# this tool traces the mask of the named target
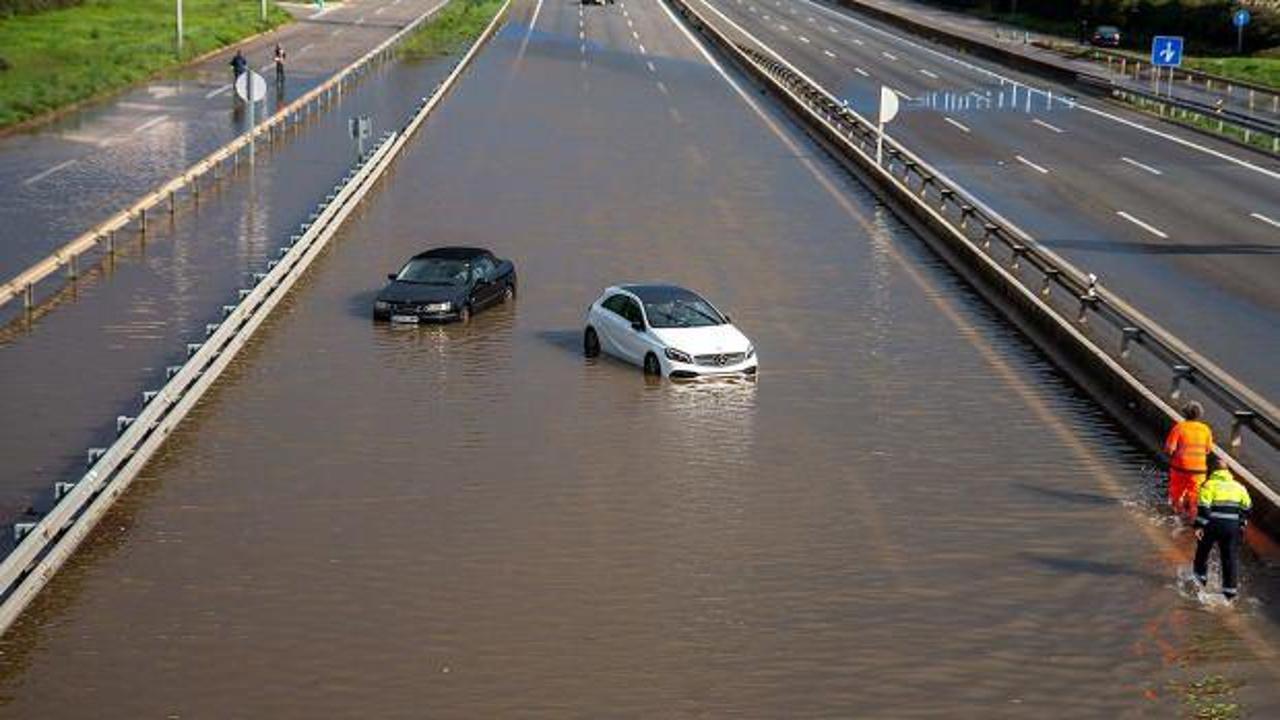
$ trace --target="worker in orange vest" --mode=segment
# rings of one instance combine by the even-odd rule
[[[1168,487],[1169,501],[1175,511],[1191,517],[1196,511],[1199,486],[1203,483],[1207,472],[1207,458],[1214,448],[1211,428],[1201,420],[1203,409],[1199,403],[1192,401],[1183,408],[1184,420],[1176,423],[1166,438],[1164,449],[1169,461],[1169,483]]]

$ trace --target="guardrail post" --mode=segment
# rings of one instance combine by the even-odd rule
[[[116,429],[117,435],[122,434],[136,419],[135,417],[121,415],[116,418]]]
[[[1049,296],[1051,292],[1052,284],[1060,275],[1060,270],[1053,268],[1044,269],[1044,275],[1040,290],[1040,294],[1045,297]]]
[[[1139,328],[1131,326],[1126,326],[1121,329],[1122,334],[1120,352],[1121,359],[1126,359],[1130,356],[1132,342],[1139,341],[1144,332]]]
[[[192,357],[192,356],[198,352],[202,344],[200,343],[186,343],[186,353],[188,358]]]
[[[75,280],[78,276],[78,255],[72,254],[69,258],[67,264],[67,275],[68,279]]]
[[[54,496],[55,500],[59,500],[68,494],[77,485],[73,482],[60,481],[55,483],[54,488]]]
[[[1242,430],[1250,425],[1256,416],[1254,412],[1250,410],[1235,410],[1233,415],[1229,438],[1229,443],[1233,453],[1238,451],[1242,443]]]
[[[150,390],[148,391],[143,391],[141,398],[142,402],[142,406],[145,407],[158,395],[158,391],[154,390]]]
[[[171,215],[175,214],[176,208],[176,191],[170,191],[168,199],[169,199],[169,214]]]
[[[24,310],[31,311],[34,306],[34,298],[33,283],[25,283],[23,290]]]
[[[165,376],[166,381],[171,379],[178,374],[181,370],[183,366],[179,365],[171,365],[166,367]]]
[[[1021,259],[1028,251],[1028,247],[1020,244],[1014,244],[1011,248],[1010,269],[1015,270],[1019,269],[1020,265]]]
[[[1179,364],[1172,367],[1173,376],[1171,381],[1170,396],[1171,400],[1177,400],[1181,397],[1183,381],[1189,379],[1195,371],[1190,365]]]
[[[139,212],[139,216],[140,232],[145,234],[147,230],[147,208],[142,208]]]
[[[999,230],[998,226],[987,222],[984,226],[984,234],[982,238],[982,245],[985,250],[990,250],[991,246],[991,237]]]
[[[33,522],[15,522],[13,526],[15,541],[20,541],[36,528],[37,524]]]
[[[1079,308],[1077,318],[1078,324],[1087,324],[1088,316],[1087,318],[1088,310],[1095,306],[1099,300],[1097,296],[1086,293],[1079,297]]]
[[[86,466],[87,468],[91,467],[105,454],[106,450],[105,448],[97,447],[87,449],[86,458]]]

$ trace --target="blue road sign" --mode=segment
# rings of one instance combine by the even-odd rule
[[[1233,25],[1238,28],[1241,28],[1250,23],[1251,16],[1248,10],[1241,8],[1234,12],[1232,19]]]
[[[1182,61],[1183,49],[1183,38],[1179,36],[1156,36],[1153,40],[1151,58],[1152,65],[1159,67],[1179,67]]]

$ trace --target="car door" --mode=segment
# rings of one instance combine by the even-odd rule
[[[628,359],[638,364],[642,364],[645,354],[650,350],[650,340],[647,331],[636,330],[634,324],[638,323],[644,328],[644,317],[639,303],[635,298],[625,297],[625,302],[623,306],[623,318],[620,343],[623,355]]]
[[[626,357],[622,344],[625,338],[625,331],[629,329],[629,324],[624,315],[627,296],[620,294],[613,294],[604,300],[601,304],[599,312],[595,314],[597,334],[601,341],[603,350],[609,354],[622,358]]]
[[[492,300],[492,284],[490,280],[489,266],[485,262],[484,258],[473,260],[469,267],[469,279],[472,285],[470,296],[473,309],[480,309],[487,306]]]

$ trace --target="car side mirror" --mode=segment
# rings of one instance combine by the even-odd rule
[[[638,332],[645,332],[645,326],[642,321],[635,321],[631,323],[631,327]]]
[[[387,279],[392,281],[396,280],[397,276],[395,273],[388,273],[387,275]]]

